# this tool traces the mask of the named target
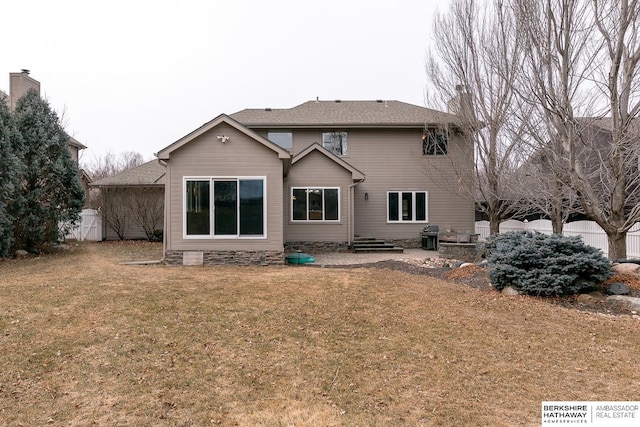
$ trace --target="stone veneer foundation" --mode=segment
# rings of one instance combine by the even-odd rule
[[[284,251],[258,251],[247,250],[243,251],[167,251],[165,254],[165,263],[169,265],[204,265],[208,266],[217,265],[283,265],[285,262]],[[201,252],[202,264],[198,261],[194,263],[193,260],[199,260]]]
[[[332,242],[328,241],[318,242],[303,242],[285,242],[285,251],[289,253],[298,251],[299,250],[310,254],[317,253],[348,252],[349,250],[348,242]]]

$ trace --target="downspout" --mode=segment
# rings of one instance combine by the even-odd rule
[[[365,181],[366,177],[348,186],[348,206],[349,208],[347,225],[348,223],[348,247],[351,247],[353,242],[353,232],[354,224],[353,226],[354,218],[353,212],[355,208],[355,197],[351,197],[354,192],[354,187],[360,184]]]
[[[163,197],[163,203],[164,207],[163,212],[163,240],[162,257],[160,261],[161,263],[165,263],[165,257],[167,245],[167,233],[168,229],[167,224],[167,219],[168,215],[167,206],[166,187],[168,184],[167,176],[165,171],[165,185]],[[166,168],[167,166],[167,162],[158,158],[158,162]]]

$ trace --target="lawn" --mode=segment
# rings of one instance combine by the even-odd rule
[[[550,400],[637,400],[640,395],[640,320],[600,315],[565,308],[531,297],[509,297],[427,277],[380,269],[334,269],[298,266],[266,267],[170,267],[159,265],[119,265],[123,261],[159,258],[158,243],[84,243],[65,253],[20,260],[0,261],[0,426],[77,426],[96,425],[163,426],[248,425],[252,426],[491,425],[540,425],[540,402]]]

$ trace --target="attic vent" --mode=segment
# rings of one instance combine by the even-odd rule
[[[337,103],[341,103],[341,100],[338,99],[334,101]]]
[[[272,108],[265,108],[265,111],[269,112],[272,111]]]
[[[381,99],[376,100],[377,103],[381,103],[385,102]]]

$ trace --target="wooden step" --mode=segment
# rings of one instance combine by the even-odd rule
[[[354,252],[358,253],[369,252],[390,252],[401,253],[405,251],[402,247],[398,247],[394,245],[378,239],[374,238],[364,238],[360,237],[353,240],[353,246]]]
[[[391,246],[386,246],[382,247],[366,247],[354,248],[354,252],[357,253],[365,253],[369,252],[374,253],[386,252],[393,253],[403,253],[404,251],[405,250],[401,247]]]

